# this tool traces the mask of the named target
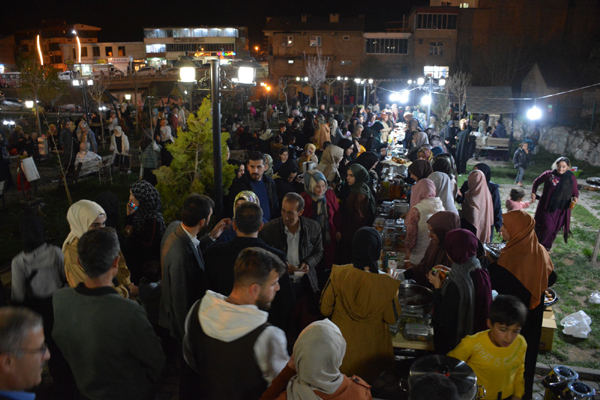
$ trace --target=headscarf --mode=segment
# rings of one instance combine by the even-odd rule
[[[164,233],[166,226],[162,214],[160,213],[161,203],[161,199],[160,194],[156,188],[149,182],[145,180],[138,180],[129,187],[134,197],[138,200],[139,204],[138,208],[134,214],[133,221],[134,229],[141,230],[147,220],[155,219],[159,225],[160,231]]]
[[[433,158],[432,150],[428,147],[424,146],[425,147],[420,147],[418,151],[417,152],[417,158],[419,159],[424,159],[422,158],[418,158],[419,157],[419,153],[422,153],[425,158],[423,158],[427,161],[429,161],[430,163]]]
[[[450,178],[455,179],[455,171],[453,167],[451,159],[453,157],[450,155],[443,154],[435,157],[432,166],[433,171],[446,173]]]
[[[376,202],[370,189],[368,185],[370,181],[370,177],[369,173],[365,168],[358,164],[353,164],[349,166],[349,169],[353,174],[355,178],[355,183],[350,188],[351,193],[358,194],[362,194],[366,196],[368,203],[368,207],[371,211],[373,216],[375,215],[376,209]]]
[[[329,221],[325,192],[328,190],[326,189],[322,196],[316,196],[314,192],[314,188],[320,181],[324,181],[326,186],[327,186],[327,181],[324,175],[318,170],[309,170],[304,175],[304,180],[305,190],[311,197],[313,201],[313,209],[315,210],[314,215],[316,216],[316,220],[319,224],[323,233],[323,236],[326,244],[330,243],[331,239],[329,229]]]
[[[358,164],[362,166],[368,171],[370,171],[376,163],[380,161],[380,160],[379,156],[375,153],[371,152],[364,152],[358,157],[357,158],[354,163]]]
[[[369,267],[369,271],[373,273],[379,273],[377,262],[381,256],[382,244],[381,236],[375,228],[371,227],[361,227],[354,235],[352,239],[352,262],[354,267],[363,271],[365,267]]]
[[[272,177],[274,172],[273,169],[273,160],[272,156],[268,154],[264,154],[264,156],[266,159],[267,163],[269,166],[269,168],[263,173],[269,177]]]
[[[312,151],[312,155],[314,155],[316,151],[316,146],[314,144],[310,143],[309,143],[304,146],[304,150],[307,151],[309,149],[313,150]]]
[[[235,215],[235,206],[238,200],[242,199],[256,204],[260,206],[260,202],[258,197],[254,192],[246,190],[239,192],[236,196],[233,203],[233,215]]]
[[[340,147],[333,145],[329,145],[324,151],[321,160],[321,162],[317,165],[316,169],[322,172],[326,178],[328,182],[332,182],[338,174],[339,163],[342,159],[344,151]]]
[[[338,147],[342,148],[344,151],[344,157],[346,157],[345,155],[345,151],[349,148],[353,146],[354,142],[348,139],[340,139],[338,143]],[[353,152],[357,151],[356,150],[355,148]]]
[[[419,149],[425,145],[429,145],[428,135],[424,132],[417,132],[413,135],[414,147],[417,149]]]
[[[491,169],[487,164],[483,163],[479,163],[474,166],[474,167],[483,172],[484,175],[486,179],[486,183],[489,183],[491,180],[491,173],[492,173]]]
[[[339,370],[346,352],[346,343],[339,328],[327,318],[312,323],[301,332],[294,346],[293,353],[297,375],[291,378],[286,391],[288,400],[317,400],[321,398],[314,393],[315,390],[326,394],[334,394],[344,382],[344,376]]]
[[[458,211],[456,208],[454,201],[454,182],[450,179],[448,175],[442,172],[434,172],[429,175],[428,179],[434,183],[436,190],[436,197],[439,197],[441,200],[445,210],[453,212],[458,215]]]
[[[477,230],[477,236],[482,243],[488,242],[491,234],[492,226],[494,222],[493,205],[491,195],[483,172],[479,170],[473,170],[468,177],[469,190],[464,195],[463,210],[463,217],[469,222],[474,225]]]
[[[426,178],[433,172],[432,166],[430,162],[425,160],[415,160],[408,168],[408,172],[414,174],[417,178],[419,180]]]
[[[417,205],[423,200],[428,198],[432,198],[436,197],[436,188],[434,182],[426,178],[420,180],[413,186],[411,191],[410,206],[411,208]]]
[[[548,278],[554,268],[552,261],[547,251],[539,242],[535,230],[535,220],[531,215],[522,210],[516,210],[503,214],[504,226],[510,237],[504,249],[502,249],[497,263],[514,275],[531,294],[529,309],[533,309],[540,304],[543,294],[548,285]]]
[[[499,138],[506,138],[507,134],[504,124],[499,121],[494,132],[494,135]]]
[[[299,171],[298,167],[291,159],[286,162],[282,164],[282,165],[279,169],[278,176],[287,182],[288,177],[293,173],[298,173]]]
[[[67,212],[67,218],[71,230],[63,244],[63,253],[65,250],[66,246],[73,242],[75,239],[79,239],[84,233],[88,231],[93,222],[100,216],[106,214],[103,208],[95,202],[87,200],[80,200],[72,205]]]
[[[459,294],[459,303],[457,320],[455,325],[457,334],[456,337],[459,342],[465,335],[469,335],[473,333],[474,320],[475,314],[475,286],[470,275],[474,270],[481,268],[480,261],[476,258],[479,243],[476,236],[472,232],[462,229],[456,229],[447,233],[445,237],[445,248],[452,262],[451,272],[442,285],[441,291],[443,296],[445,295],[450,282],[452,282],[457,286]]]
[[[96,203],[102,207],[105,211],[107,219],[105,225],[113,228],[119,232],[119,200],[117,195],[109,191],[107,191],[102,193],[95,199]]]

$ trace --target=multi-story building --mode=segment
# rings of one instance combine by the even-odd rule
[[[20,51],[25,57],[32,56],[38,57],[37,52],[37,36],[40,35],[40,44],[45,65],[50,64],[57,69],[63,71],[68,69],[60,45],[63,44],[77,44],[77,37],[82,45],[90,43],[94,43],[98,42],[98,35],[102,28],[80,24],[68,24],[64,21],[49,20],[51,21],[42,21],[42,28],[19,31],[15,33],[15,39]]]
[[[209,56],[224,52],[229,54],[234,53],[239,56],[241,52],[248,52],[247,27],[224,27],[216,26],[212,27],[202,26],[200,27],[170,28],[144,28],[144,44],[146,48],[146,54],[149,65],[156,67],[160,67],[175,63],[181,56],[188,55],[192,56],[196,54]]]
[[[283,76],[293,77],[306,75],[305,56],[314,55],[319,51],[322,56],[329,59],[327,76],[355,76],[359,73],[362,59],[363,47],[364,17],[342,17],[338,14],[331,14],[327,17],[318,17],[305,14],[298,17],[278,17],[268,18],[268,22],[263,31],[268,39],[269,68],[270,76],[276,79]]]
[[[112,64],[117,68],[127,74],[131,66],[137,65],[145,63],[146,54],[144,42],[99,42],[95,43],[81,43],[81,59],[79,59],[79,46],[75,43],[68,43],[60,45],[63,55],[66,64],[71,66],[78,64],[92,66],[95,64]]]
[[[16,48],[15,39],[14,35],[10,35],[2,38],[0,38],[0,73],[4,73],[5,70],[9,71],[16,68],[15,54]]]

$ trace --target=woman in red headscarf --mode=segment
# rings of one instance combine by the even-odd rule
[[[434,286],[432,323],[434,330],[434,348],[436,353],[445,354],[454,348],[464,337],[488,329],[486,324],[492,299],[490,279],[488,272],[482,268],[477,256],[479,244],[477,237],[470,231],[463,229],[456,229],[447,233],[445,239],[445,245],[448,257],[452,262],[451,273],[442,281],[439,273],[430,272],[428,276],[429,282]]]
[[[502,236],[507,242],[506,246],[501,252],[497,262],[488,266],[493,289],[500,294],[517,296],[530,309],[526,322],[521,331],[527,342],[527,351],[525,361],[525,398],[531,398],[533,381],[540,339],[544,307],[544,293],[548,286],[554,283],[556,276],[553,271],[553,264],[547,251],[539,242],[535,232],[535,221],[533,217],[523,210],[516,210],[503,214],[503,225],[501,229]]]
[[[427,226],[427,222],[430,217],[437,212],[444,210],[441,200],[436,195],[436,189],[435,184],[430,180],[425,178],[419,180],[413,187],[411,191],[411,207],[405,218],[406,221],[407,233],[405,241],[406,251],[406,257],[410,259],[410,264],[415,265],[419,264],[423,258],[430,242],[429,231]]]
[[[494,221],[493,204],[491,195],[487,185],[487,181],[483,172],[479,170],[473,170],[468,177],[469,190],[465,193],[462,208],[462,217],[477,229],[477,238],[483,243],[488,242],[491,235],[491,231]]]

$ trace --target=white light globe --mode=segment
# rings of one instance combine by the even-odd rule
[[[426,105],[430,104],[431,102],[431,97],[428,95],[424,95],[421,100],[421,104]]]
[[[527,118],[531,120],[538,120],[542,117],[542,113],[541,109],[536,106],[533,106],[532,108],[527,111]]]

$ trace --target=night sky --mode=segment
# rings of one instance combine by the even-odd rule
[[[221,0],[215,1],[149,0],[143,1],[121,0],[46,1],[40,0],[10,1],[10,7],[4,11],[0,21],[0,36],[10,35],[18,30],[33,29],[39,26],[42,19],[60,19],[70,23],[79,23],[101,27],[100,41],[110,42],[117,41],[143,41],[143,27],[171,26],[176,27],[207,25],[225,25],[248,26],[251,46],[262,44],[262,28],[266,25],[266,16],[299,16],[304,13],[314,15],[326,15],[330,13],[338,13],[344,16],[356,16],[363,13],[366,17],[367,31],[384,31],[384,21],[402,20],[402,14],[408,14],[412,6],[428,4],[428,0],[411,0],[401,1],[383,0],[376,2],[349,0],[308,0],[304,1],[274,0]]]

